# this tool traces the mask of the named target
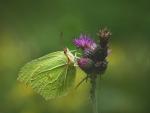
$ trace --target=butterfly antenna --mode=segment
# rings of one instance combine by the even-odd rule
[[[87,81],[88,77],[87,75],[86,77],[81,80],[77,85],[75,88],[76,89],[85,81]]]
[[[63,32],[60,32],[60,38],[59,36],[60,46],[61,48],[59,49],[65,48],[64,41],[64,36]]]

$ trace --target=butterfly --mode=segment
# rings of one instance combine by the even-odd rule
[[[75,78],[77,71],[76,59],[76,55],[73,55],[71,51],[67,48],[65,48],[64,51],[59,51],[51,53],[48,54],[44,56],[31,61],[23,66],[20,71],[17,80],[18,80],[32,87],[33,90],[42,96],[47,100],[58,97],[66,95],[74,86]]]

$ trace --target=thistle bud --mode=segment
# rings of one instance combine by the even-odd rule
[[[101,47],[105,48],[106,46],[107,48],[108,42],[109,41],[111,34],[112,36],[111,32],[109,32],[107,28],[103,28],[105,29],[101,29],[98,34],[98,35],[100,39],[100,43]]]
[[[86,73],[89,74],[93,72],[94,67],[94,63],[91,59],[82,57],[82,58],[79,59],[78,62],[79,67]]]
[[[108,30],[107,28],[104,28],[100,30],[98,34],[98,36],[102,39],[108,40],[110,38],[111,34]]]

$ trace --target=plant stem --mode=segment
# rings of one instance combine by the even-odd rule
[[[90,95],[92,103],[93,111],[93,113],[98,113],[97,105],[96,96],[96,81],[97,75],[92,75],[90,76],[91,80],[90,78],[91,82],[90,80],[91,84]]]

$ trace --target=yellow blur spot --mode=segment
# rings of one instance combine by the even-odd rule
[[[15,100],[16,99],[23,99],[29,97],[33,95],[33,91],[32,91],[31,87],[28,87],[24,84],[15,84],[11,91],[10,90],[10,94],[9,94],[11,98],[11,99]]]

